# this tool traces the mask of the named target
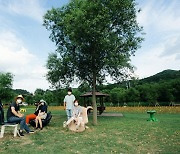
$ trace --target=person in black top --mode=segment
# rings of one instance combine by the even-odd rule
[[[42,124],[42,119],[46,119],[47,115],[47,106],[45,101],[44,100],[40,100],[41,106],[40,106],[38,115],[35,120],[36,124],[36,129],[38,128],[38,124],[39,122],[40,126],[41,131],[43,129]]]
[[[1,101],[1,98],[0,100],[0,125],[3,124],[4,124],[4,114],[3,105]]]
[[[27,133],[34,133],[34,131],[31,131],[27,125],[26,124],[24,114],[22,114],[20,113],[20,109],[19,104],[22,103],[22,102],[24,99],[22,95],[18,95],[15,100],[16,101],[12,103],[9,107],[7,113],[7,121],[11,123],[20,123],[20,131],[19,129],[18,133],[20,136],[24,136],[23,132],[23,128]]]
[[[26,124],[29,124],[30,120],[32,120],[36,119],[36,118],[38,115],[39,111],[41,107],[41,102],[36,102],[35,104],[36,108],[34,113],[32,114],[27,115],[26,118]]]

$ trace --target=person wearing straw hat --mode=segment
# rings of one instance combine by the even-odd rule
[[[22,95],[18,95],[15,99],[15,102],[11,103],[8,109],[7,114],[7,121],[11,123],[19,123],[20,125],[20,130],[18,132],[19,136],[24,136],[23,132],[23,128],[27,133],[34,133],[34,131],[31,131],[29,127],[26,124],[25,118],[23,113],[22,115],[20,112],[20,108],[19,104],[23,102],[24,100],[23,96]]]

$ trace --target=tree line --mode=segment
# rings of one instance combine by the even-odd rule
[[[110,97],[104,98],[105,106],[122,106],[126,105],[131,106],[152,106],[157,105],[164,106],[168,106],[170,102],[180,102],[180,77],[175,78],[166,80],[161,80],[154,82],[149,82],[150,77],[147,82],[140,80],[128,81],[115,84],[99,85],[95,88],[99,91],[103,93],[109,94]],[[64,97],[67,93],[67,89],[65,88],[53,90],[48,90],[50,89],[44,90],[39,88],[35,90],[34,95],[26,90],[20,89],[12,89],[13,77],[12,73],[0,73],[0,98],[3,102],[5,104],[12,102],[15,96],[19,94],[24,95],[26,101],[29,105],[33,105],[37,101],[43,99],[47,101],[48,105],[52,106],[56,106],[63,105],[63,101]],[[79,101],[82,106],[85,100],[79,96],[86,92],[91,91],[92,87],[90,87],[88,83],[84,82],[77,88],[73,88],[73,93]],[[97,98],[97,105],[99,103]]]

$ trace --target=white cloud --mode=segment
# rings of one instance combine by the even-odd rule
[[[41,5],[40,6],[40,1],[36,0],[8,0],[4,1],[0,1],[0,10],[3,10],[5,13],[5,11],[10,13],[14,15],[15,13],[15,15],[26,16],[31,18],[42,23],[42,16],[44,15],[45,11]]]
[[[167,3],[168,1],[165,2],[164,0],[156,1],[158,0],[151,0],[141,6],[142,10],[138,16],[137,19],[140,24],[144,26],[146,31],[151,32],[152,32],[152,29],[157,31],[160,32],[175,31],[179,31],[180,23],[180,10],[178,7],[180,4],[178,0],[171,1],[170,3]]]
[[[142,8],[142,12],[138,16],[137,20],[144,28],[145,34],[145,40],[142,45],[142,48],[137,51],[136,56],[132,58],[132,64],[136,66],[137,70],[135,71],[137,75],[141,78],[147,77],[155,74],[159,72],[168,69],[180,70],[180,14],[180,10],[178,6],[180,5],[179,0],[167,1],[161,0],[157,1],[153,0],[146,2],[140,3],[140,8]]]
[[[28,90],[32,92],[37,88],[41,88],[44,89],[48,88],[48,84],[45,78],[45,75],[47,71],[45,67],[43,67],[43,62],[40,61],[35,55],[31,54],[29,50],[25,48],[21,40],[17,38],[15,34],[9,31],[4,31],[0,33],[0,71],[6,72],[10,72],[15,75],[13,88],[17,89],[19,88]]]
[[[160,56],[163,56],[176,55],[179,53],[180,53],[180,34],[178,34],[176,35],[170,36],[170,37],[165,40],[167,41],[164,41],[165,46],[165,50],[163,52]]]
[[[177,59],[177,54],[173,54],[168,56],[161,56],[162,54],[165,50],[165,44],[163,43],[159,43],[161,44],[157,44],[154,48],[151,48],[146,50],[148,51],[144,52],[139,51],[138,55],[134,57],[132,57],[132,64],[136,66],[137,68],[137,70],[135,70],[135,73],[140,77],[138,78],[142,78],[150,76],[167,69],[179,70],[180,63],[180,59]]]

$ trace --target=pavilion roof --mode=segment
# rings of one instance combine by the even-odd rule
[[[95,94],[98,98],[98,96],[101,97],[106,97],[110,95],[107,94],[99,92],[95,92]],[[92,97],[92,92],[87,92],[81,95],[79,96],[82,97]]]

